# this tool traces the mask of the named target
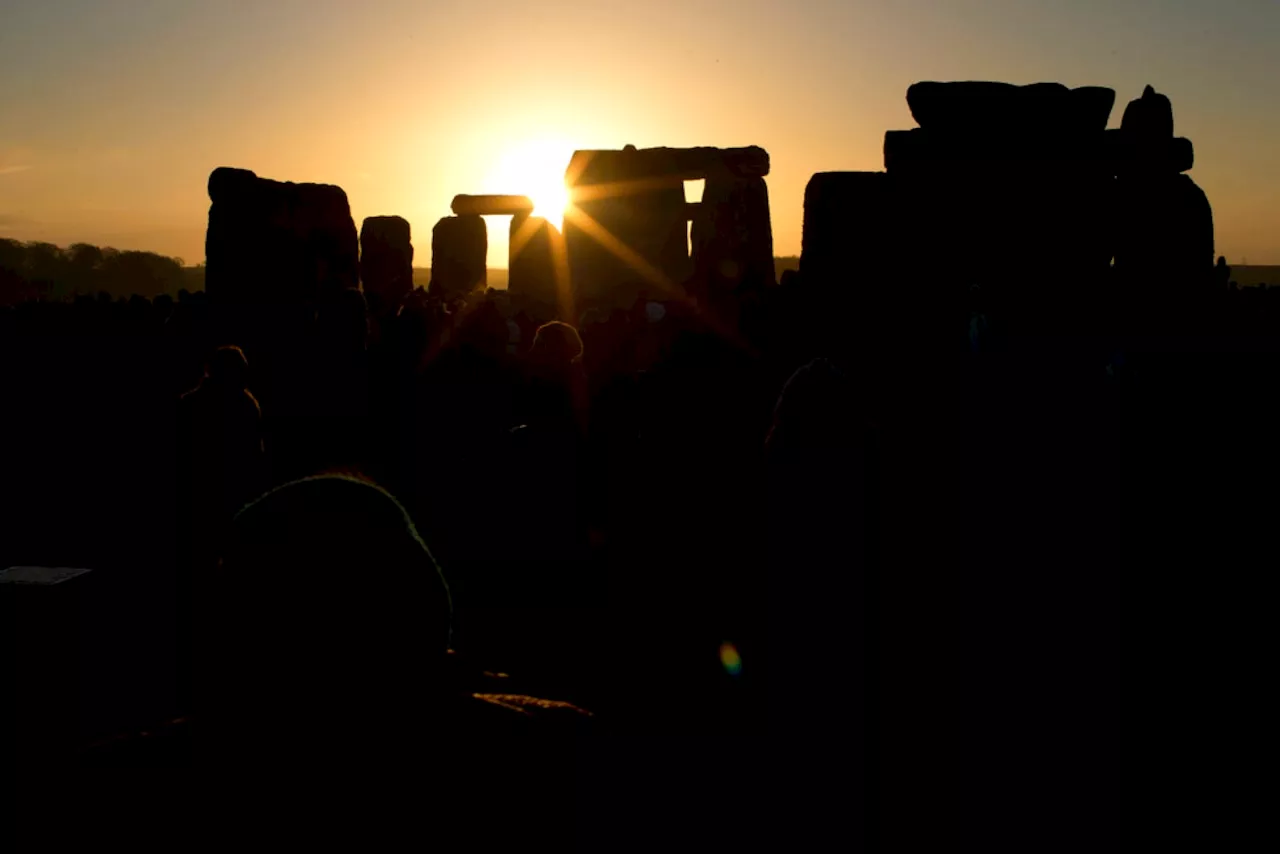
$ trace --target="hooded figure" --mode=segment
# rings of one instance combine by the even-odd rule
[[[326,743],[344,751],[378,751],[430,686],[439,685],[450,638],[451,600],[442,575],[406,513],[394,498],[370,482],[339,475],[324,475],[293,482],[264,495],[237,515],[223,560],[202,596],[202,666],[197,674],[197,710],[204,713],[213,732],[262,756],[285,755],[302,746],[312,756]],[[289,720],[289,738],[265,730],[263,722],[272,718]]]

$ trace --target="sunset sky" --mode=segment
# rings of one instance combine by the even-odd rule
[[[217,165],[241,166],[280,180],[330,182],[346,188],[355,217],[399,213],[413,223],[419,266],[429,265],[431,227],[458,192],[542,192],[559,181],[573,148],[760,144],[772,154],[771,194],[776,255],[799,253],[804,185],[817,170],[880,170],[884,131],[915,126],[904,99],[908,84],[918,80],[987,79],[1111,86],[1119,93],[1112,123],[1148,82],[1173,99],[1177,132],[1196,143],[1195,178],[1214,203],[1219,251],[1234,263],[1280,264],[1280,3],[1275,0],[985,0],[647,0],[625,4],[608,0],[432,2],[428,0],[209,0],[5,0],[0,8],[0,236],[156,250],[194,263],[203,259],[207,175]],[[505,225],[490,221],[490,266],[505,266]]]

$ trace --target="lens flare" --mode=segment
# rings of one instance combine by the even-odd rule
[[[735,646],[731,643],[725,642],[720,647],[720,659],[723,666],[728,674],[733,677],[737,677],[741,674],[742,668],[742,659]]]
[[[516,144],[502,155],[486,181],[486,192],[518,194],[528,196],[535,203],[534,215],[546,218],[558,229],[562,229],[565,209],[568,203],[568,194],[564,181],[566,165],[570,162],[575,146],[569,142],[557,139],[535,139]]]

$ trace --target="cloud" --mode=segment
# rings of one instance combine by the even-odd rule
[[[31,169],[32,165],[15,165],[11,166],[6,166],[0,167],[0,175],[5,175],[23,172]]]

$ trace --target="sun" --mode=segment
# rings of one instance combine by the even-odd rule
[[[534,201],[534,215],[543,217],[562,230],[564,213],[568,201],[568,194],[564,184],[564,174],[575,148],[572,143],[554,139],[537,139],[517,144],[508,149],[498,160],[488,178],[486,192],[523,195]]]
[[[563,183],[563,176],[558,176],[559,180],[550,183],[546,186],[536,190],[532,190],[527,194],[534,202],[535,206],[534,215],[543,217],[555,226],[557,230],[563,231],[563,220],[569,200],[568,193]]]

